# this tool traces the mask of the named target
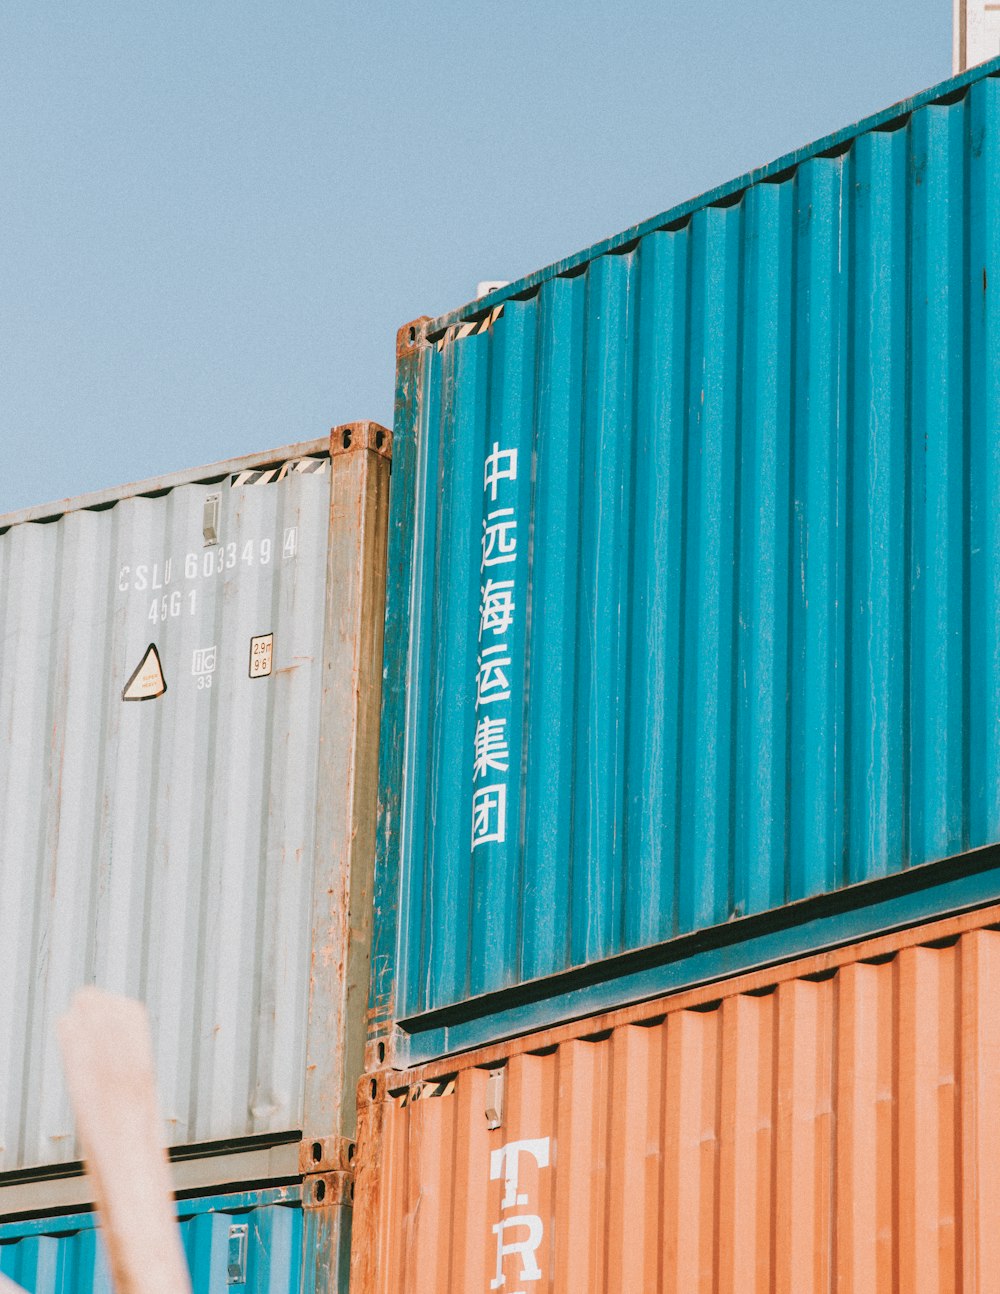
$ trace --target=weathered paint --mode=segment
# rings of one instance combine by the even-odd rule
[[[6,937],[0,941],[0,1037],[0,1174],[79,1160],[53,1027],[74,989],[86,982],[141,998],[150,1012],[169,1145],[352,1134],[354,1083],[362,1067],[369,950],[377,727],[391,436],[372,423],[337,428],[331,438],[60,506],[0,519],[0,618],[5,639],[0,681],[0,879]],[[155,643],[166,683],[163,695],[130,704],[121,692],[150,642]],[[273,634],[271,672],[252,676],[251,639]],[[219,494],[218,543],[204,543],[206,497]],[[301,463],[283,473],[255,477],[269,463]]]
[[[311,1255],[305,1240],[309,1227],[309,1211],[302,1208],[300,1187],[293,1186],[179,1201],[178,1218],[195,1294],[221,1294],[230,1289],[263,1294],[324,1294],[347,1286],[311,1284],[303,1277]],[[38,1218],[22,1222],[0,1223],[0,1271],[32,1294],[111,1294],[111,1285],[96,1213],[91,1212]],[[230,1229],[246,1225],[247,1229],[246,1281],[232,1286],[227,1283],[227,1264]]]
[[[351,1294],[508,1290],[681,1294],[694,1290],[801,1294],[836,1290],[977,1291],[996,1290],[1000,1271],[1000,1123],[1000,905],[902,932],[405,1072],[372,1075],[359,1087],[359,1139]],[[498,1088],[500,1124],[490,1130],[486,1111],[497,1109]]]
[[[1000,529],[1000,369],[1000,65],[997,61],[450,315],[406,330],[398,365],[397,448],[417,455],[414,499],[394,495],[387,657],[406,684],[386,694],[383,721],[372,1032],[391,1015],[424,1055],[473,1014],[483,1024],[528,999],[554,1004],[555,977],[611,968],[613,958],[642,953],[648,966],[671,941],[819,896],[849,892],[856,908],[875,901],[865,885],[1000,840]],[[505,768],[490,774],[506,793],[506,837],[472,845],[475,736],[487,714],[504,718]],[[509,579],[515,613],[502,639],[481,628],[485,578]],[[505,710],[476,700],[487,641],[508,659]],[[511,527],[512,560],[488,569],[482,545],[495,508]],[[490,489],[487,467],[495,453],[518,453],[518,476]]]
[[[376,863],[374,886],[369,1012],[374,1064],[385,1060],[385,1045],[380,1039],[395,1018],[395,975],[399,888],[399,829],[402,799],[401,774],[404,745],[404,717],[408,690],[407,661],[408,607],[405,591],[409,588],[413,538],[415,491],[412,487],[417,469],[415,437],[411,434],[393,440],[397,482],[391,494],[387,542],[386,609],[382,687],[382,721],[379,746]],[[416,423],[421,349],[417,343],[420,327],[429,321],[423,318],[398,330],[394,427],[412,428]]]

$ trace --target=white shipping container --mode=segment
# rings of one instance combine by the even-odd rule
[[[161,1100],[171,1147],[220,1152],[282,1144],[297,1164],[299,1138],[311,1145],[310,1169],[337,1168],[354,1120],[354,1089],[362,1064],[368,966],[387,513],[391,434],[373,423],[337,427],[330,438],[0,518],[0,1189],[31,1169],[50,1169],[80,1160],[53,1027],[76,988],[89,983],[145,1001],[154,1029]],[[240,1175],[239,1165],[220,1161],[221,1179]]]
[[[953,43],[953,70],[956,74],[1000,56],[1000,5],[986,0],[954,0]]]

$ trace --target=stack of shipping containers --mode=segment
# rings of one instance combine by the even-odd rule
[[[197,1290],[346,1291],[361,1293],[986,1288],[1000,1270],[1000,373],[1000,60],[440,319],[419,319],[398,334],[396,438],[371,422],[337,427],[331,438],[0,519],[0,894],[0,1270],[37,1294],[95,1294],[109,1284],[52,1028],[81,983],[140,997],[149,1007],[182,1232]]]
[[[3,896],[0,985],[0,1270],[37,1294],[90,1294],[110,1287],[57,1050],[54,1024],[76,988],[87,983],[143,999],[149,1010],[179,1214],[196,1290],[240,1288],[286,1294],[347,1289],[357,1082],[362,1071],[370,944],[380,680],[391,434],[372,423],[339,426],[328,439],[0,518],[0,616],[4,647],[0,686],[0,891]]]
[[[439,1291],[981,1289],[997,1279],[1000,1140],[1000,360],[1000,63],[992,63],[436,321],[419,319],[399,334],[395,456],[415,485],[392,500],[368,1066],[361,1088],[351,1294]]]

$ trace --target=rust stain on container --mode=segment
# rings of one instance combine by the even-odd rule
[[[1000,1289],[1000,905],[505,1043],[415,1070],[369,1075],[359,1088],[359,1131],[351,1287],[354,1294],[430,1294],[437,1291],[681,1292],[980,1291]]]
[[[397,330],[396,347],[397,360],[401,355],[409,354],[418,348],[423,327],[431,321],[429,316],[420,316]]]

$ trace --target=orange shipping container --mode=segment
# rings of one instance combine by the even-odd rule
[[[359,1090],[360,1138],[355,1204],[351,1294],[632,1294],[714,1292],[905,1291],[1000,1291],[1000,905],[565,1026],[414,1070],[370,1075]]]

